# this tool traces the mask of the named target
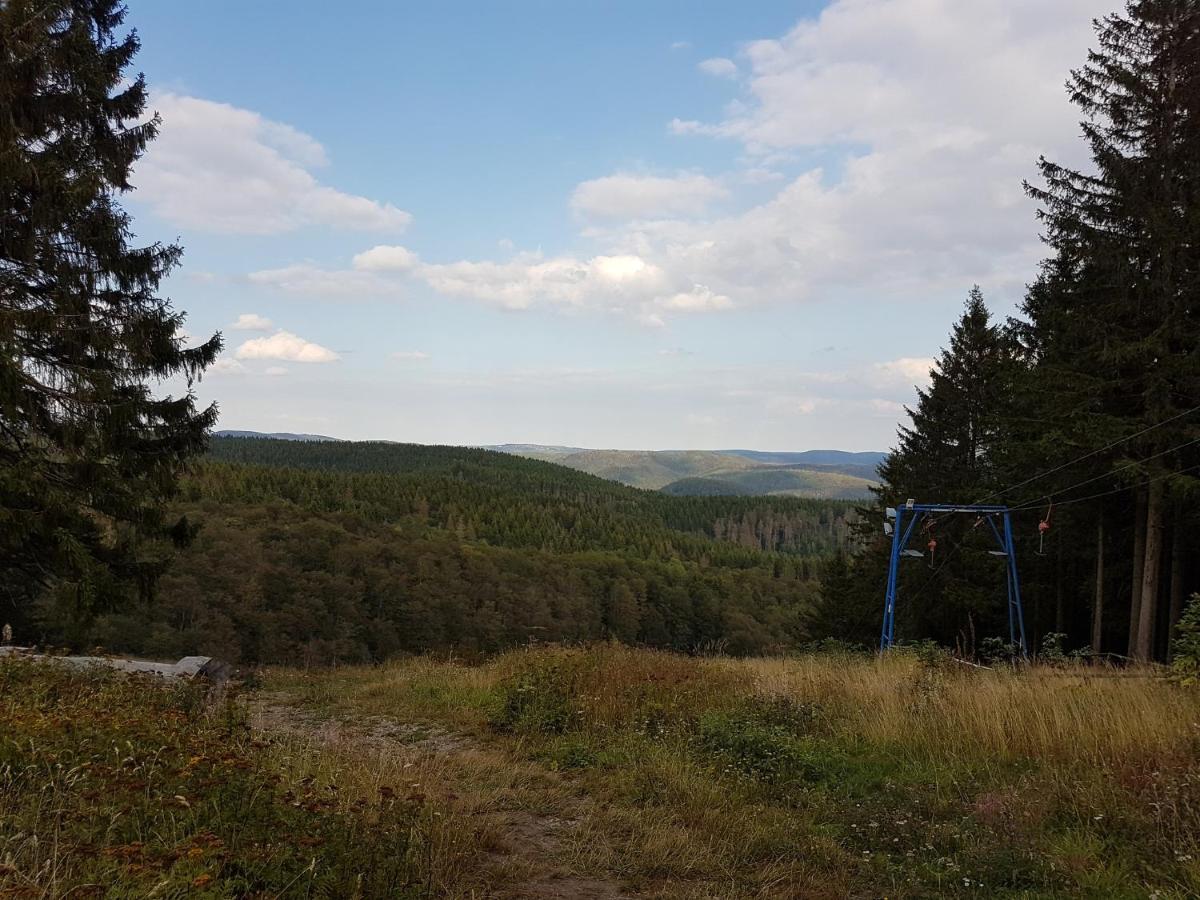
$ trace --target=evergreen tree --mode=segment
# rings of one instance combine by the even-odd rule
[[[1008,444],[1015,385],[1022,370],[1017,344],[1008,329],[992,322],[979,287],[973,287],[946,347],[930,374],[930,387],[918,390],[917,407],[907,410],[912,424],[900,428],[898,444],[881,466],[875,504],[861,510],[858,530],[862,549],[852,561],[850,578],[835,563],[824,572],[820,617],[812,623],[813,636],[820,639],[822,623],[852,623],[852,629],[832,635],[857,641],[877,640],[890,544],[881,531],[885,508],[913,498],[923,502],[972,503],[994,492],[1003,481],[1003,457]],[[912,540],[913,548],[925,552],[925,567],[908,559],[902,567],[901,606],[898,612],[899,630],[909,637],[931,638],[947,643],[972,644],[972,634],[998,634],[1006,615],[1003,571],[985,551],[991,537],[960,517],[932,518]],[[834,611],[838,591],[846,595],[846,602],[874,609],[869,618],[864,610]]]
[[[187,523],[168,521],[163,502],[172,495],[181,465],[203,448],[217,410],[197,410],[190,384],[220,352],[219,336],[188,350],[181,328],[184,317],[157,293],[162,278],[178,264],[182,249],[175,244],[134,246],[130,220],[118,201],[130,189],[130,171],[158,130],[159,118],[145,119],[146,87],[142,77],[126,75],[139,44],[135,33],[118,34],[126,11],[115,0],[8,0],[0,5],[0,459],[0,614],[11,615],[50,581],[79,607],[90,608],[123,594],[131,583],[146,592],[165,563],[164,538],[185,539]],[[151,385],[176,376],[188,385],[181,396],[156,396]]]
[[[1068,487],[1095,472],[1119,471],[1120,479],[1090,483],[1092,488],[1133,484],[1136,493],[1121,511],[1134,521],[1121,557],[1129,561],[1129,653],[1146,660],[1165,645],[1163,622],[1184,590],[1189,543],[1182,499],[1192,480],[1175,474],[1196,462],[1197,417],[1184,414],[1200,400],[1200,194],[1200,4],[1195,0],[1133,0],[1124,11],[1097,22],[1098,47],[1068,81],[1072,98],[1084,115],[1083,128],[1093,167],[1087,173],[1043,159],[1040,164],[1043,185],[1027,189],[1040,203],[1045,239],[1052,251],[1023,308],[1029,320],[1021,332],[1041,383],[1053,384],[1054,391],[1039,394],[1035,417],[1058,425],[1042,438],[1042,458],[1052,463],[1055,448],[1068,459],[1126,437],[1118,451],[1099,455],[1088,468],[1068,467],[1056,484]],[[1165,537],[1168,523],[1179,538],[1179,552],[1169,554]],[[1164,580],[1163,555],[1170,556],[1170,576]],[[1089,528],[1100,548],[1104,530]],[[1102,565],[1096,580],[1102,586],[1105,578]]]

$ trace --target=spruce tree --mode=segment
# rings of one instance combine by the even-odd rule
[[[1125,510],[1134,523],[1123,556],[1129,560],[1129,652],[1142,660],[1155,654],[1164,590],[1165,526],[1174,507],[1175,528],[1184,529],[1182,499],[1192,480],[1176,474],[1196,461],[1197,416],[1184,414],[1200,401],[1200,185],[1200,3],[1195,0],[1133,0],[1124,11],[1097,22],[1098,47],[1068,81],[1071,98],[1083,113],[1082,127],[1093,164],[1087,172],[1042,159],[1042,184],[1027,189],[1040,204],[1045,239],[1052,251],[1024,305],[1029,324],[1021,331],[1043,384],[1052,384],[1055,391],[1042,394],[1037,418],[1058,423],[1058,445],[1073,456],[1123,438],[1133,438],[1089,464],[1122,475],[1108,484],[1135,488]],[[1051,487],[1071,486],[1092,470],[1070,467]],[[1173,592],[1183,591],[1182,557],[1171,553]]]
[[[139,45],[135,32],[120,33],[126,10],[114,0],[5,0],[0,11],[0,614],[17,615],[27,600],[50,584],[85,610],[126,595],[132,587],[147,593],[168,557],[166,538],[186,539],[188,523],[170,520],[163,511],[184,462],[203,449],[217,409],[198,409],[191,387],[221,349],[219,334],[189,350],[181,327],[185,317],[158,293],[162,279],[178,264],[182,250],[177,244],[137,245],[121,196],[131,190],[130,170],[159,130],[158,116],[145,118],[147,94],[144,78],[126,74]],[[184,385],[178,395],[162,395],[162,383],[171,378]]]
[[[813,636],[819,638],[823,622],[854,622],[855,634],[841,633],[832,636],[858,640],[877,640],[890,544],[881,531],[885,508],[913,498],[923,502],[972,503],[994,492],[1003,481],[1003,457],[1010,438],[1015,383],[1023,371],[1017,345],[1007,328],[992,322],[978,286],[969,292],[963,313],[952,329],[949,344],[933,367],[929,388],[918,389],[918,403],[908,411],[911,423],[900,428],[898,444],[881,465],[875,504],[860,510],[859,537],[862,548],[851,564],[855,588],[847,588],[845,573],[832,565],[824,575],[820,616],[812,622]],[[999,633],[1005,618],[1004,573],[984,551],[991,537],[960,517],[932,518],[911,541],[911,548],[926,553],[925,565],[907,559],[902,566],[901,607],[898,612],[899,629],[909,638],[929,638],[969,648],[974,630],[982,636]],[[862,611],[840,613],[830,607],[839,591],[847,595],[847,602],[873,607],[871,635],[864,633]]]

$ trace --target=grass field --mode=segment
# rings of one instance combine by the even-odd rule
[[[97,670],[82,672],[55,665],[0,658],[0,897],[26,898],[105,897],[424,897],[432,813],[402,785],[368,784],[350,774],[346,762],[294,742],[258,739],[250,732],[241,703],[211,700],[201,685],[179,684]]]
[[[829,654],[773,659],[696,658],[605,645],[579,649],[541,648],[507,653],[480,666],[416,658],[373,668],[267,672],[261,689],[241,699],[207,700],[201,690],[11,661],[0,666],[0,896],[521,897],[1193,897],[1200,894],[1200,694],[1151,672],[1075,666],[979,670],[928,652],[875,657]]]
[[[276,672],[271,687],[326,715],[425,723],[489,751],[476,772],[469,752],[439,754],[454,760],[452,776],[429,787],[448,810],[506,808],[569,823],[549,854],[558,871],[620,885],[626,892],[659,897],[1025,896],[1190,897],[1200,893],[1200,694],[1144,671],[1078,667],[974,670],[935,654],[896,654],[884,659],[823,654],[790,659],[697,659],[611,646],[583,649],[542,649],[508,653],[480,667],[418,659],[377,668],[315,673]],[[525,774],[497,788],[497,759]],[[454,894],[460,858],[443,872],[442,890]]]

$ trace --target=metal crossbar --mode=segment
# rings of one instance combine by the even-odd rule
[[[901,558],[905,556],[910,538],[922,518],[932,515],[965,514],[978,516],[981,521],[986,521],[1006,560],[1007,606],[1010,643],[1018,649],[1022,656],[1027,656],[1027,649],[1018,574],[1009,507],[1001,505],[918,504],[911,501],[903,505],[887,511],[888,520],[895,519],[891,525],[892,543],[880,646],[881,652],[890,649],[895,644],[895,612],[899,591],[899,567]]]

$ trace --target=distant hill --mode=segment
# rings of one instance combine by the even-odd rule
[[[604,478],[639,488],[657,490],[682,478],[703,476],[718,472],[755,468],[755,462],[734,456],[727,456],[709,451],[636,451],[614,450],[581,450],[548,460]]]
[[[655,451],[603,450],[530,444],[506,444],[488,448],[502,452],[552,462],[631,486],[662,491],[676,496],[771,495],[837,499],[858,499],[867,496],[870,488],[877,480],[876,468],[887,454],[880,452],[853,452],[830,450],[775,452],[744,450],[710,451]]]
[[[856,475],[816,468],[763,466],[732,472],[719,472],[707,477],[690,477],[664,485],[662,492],[675,496],[788,496],[812,498],[853,500],[865,497],[873,481]]]
[[[719,452],[773,465],[808,465],[824,467],[840,470],[845,467],[868,468],[874,477],[875,468],[888,456],[885,452],[876,451],[856,452],[833,450],[815,450],[796,452],[778,452],[737,449],[719,451]]]
[[[214,436],[219,437],[246,438],[262,438],[280,440],[312,442],[341,442],[343,439],[318,434],[278,432],[274,433],[268,433],[246,430],[226,430],[213,431]]]
[[[877,467],[887,455],[882,452],[855,452],[832,450],[781,452],[739,449],[723,450],[671,450],[657,451],[598,449],[530,443],[513,443],[476,448],[552,463],[632,487],[662,491],[675,496],[783,496],[851,500],[867,497],[870,488],[877,480]],[[217,437],[264,438],[289,441],[350,443],[330,436],[301,433],[267,433],[244,430],[222,430],[215,433]],[[393,442],[380,441],[372,443],[383,445]]]

